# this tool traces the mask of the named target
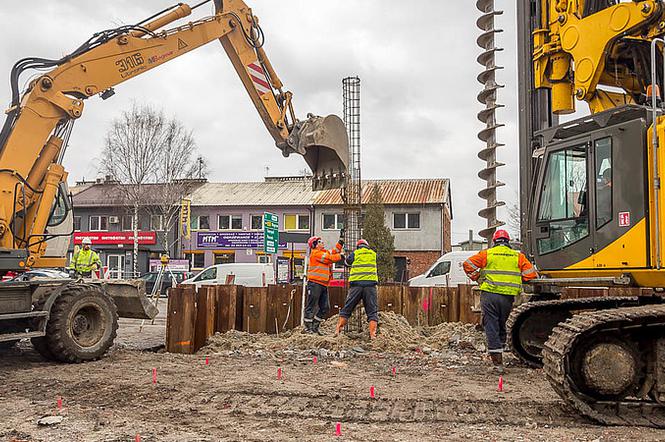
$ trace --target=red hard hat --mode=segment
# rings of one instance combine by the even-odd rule
[[[492,240],[496,241],[500,239],[504,239],[508,241],[510,241],[510,237],[507,231],[502,229],[498,229],[494,234]]]
[[[369,247],[369,243],[364,239],[359,239],[356,244],[356,247],[361,247],[359,246],[364,245],[368,247]]]
[[[308,241],[308,245],[310,248],[314,248],[316,245],[315,243],[321,240],[321,238],[317,236],[311,236]]]

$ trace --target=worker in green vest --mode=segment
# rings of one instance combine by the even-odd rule
[[[482,312],[482,324],[486,335],[488,352],[495,368],[500,374],[504,371],[502,354],[506,344],[507,335],[506,324],[515,298],[521,291],[523,282],[536,278],[539,274],[524,254],[510,247],[510,236],[506,230],[498,229],[493,236],[493,247],[481,251],[467,259],[463,264],[464,269],[469,278],[479,283],[481,308]]]
[[[335,335],[338,335],[347,323],[349,318],[360,301],[362,299],[369,324],[369,329],[370,339],[375,339],[378,325],[378,311],[377,288],[378,281],[377,266],[377,257],[376,252],[372,250],[366,240],[360,239],[356,245],[356,250],[346,257],[345,263],[351,267],[349,275],[349,293],[346,299],[344,307],[340,310],[338,322]]]
[[[102,263],[98,254],[91,249],[92,242],[88,237],[82,239],[82,248],[75,252],[70,263],[69,268],[84,277],[91,277],[93,271],[101,268]]]

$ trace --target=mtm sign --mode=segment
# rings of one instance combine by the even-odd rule
[[[263,220],[264,230],[264,252],[267,254],[272,254],[277,253],[278,249],[279,241],[279,219],[277,215],[272,213],[264,212]]]

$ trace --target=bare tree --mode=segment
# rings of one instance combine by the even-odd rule
[[[170,247],[168,233],[177,221],[180,201],[189,192],[196,183],[205,178],[207,170],[206,164],[202,157],[196,155],[196,146],[191,131],[187,130],[181,122],[175,118],[167,119],[163,112],[146,105],[140,106],[134,104],[130,110],[123,112],[119,118],[114,119],[107,133],[102,158],[101,172],[111,180],[117,183],[112,189],[131,210],[133,219],[132,226],[134,236],[133,271],[136,275],[138,268],[138,245],[139,213],[142,208],[150,214],[161,217],[163,234],[159,241],[168,253]]]

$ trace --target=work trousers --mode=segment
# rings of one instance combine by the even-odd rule
[[[509,316],[515,297],[510,295],[503,295],[485,291],[481,291],[480,301],[483,318],[482,323],[485,333],[487,341],[488,353],[501,353],[506,343],[506,322]]]
[[[329,310],[329,299],[327,287],[313,282],[307,282],[307,292],[304,321],[310,323],[313,321],[322,322]]]
[[[364,306],[368,321],[378,321],[377,287],[374,285],[372,286],[351,286],[343,307],[340,311],[339,316],[345,318],[349,318],[360,301],[362,300]]]

